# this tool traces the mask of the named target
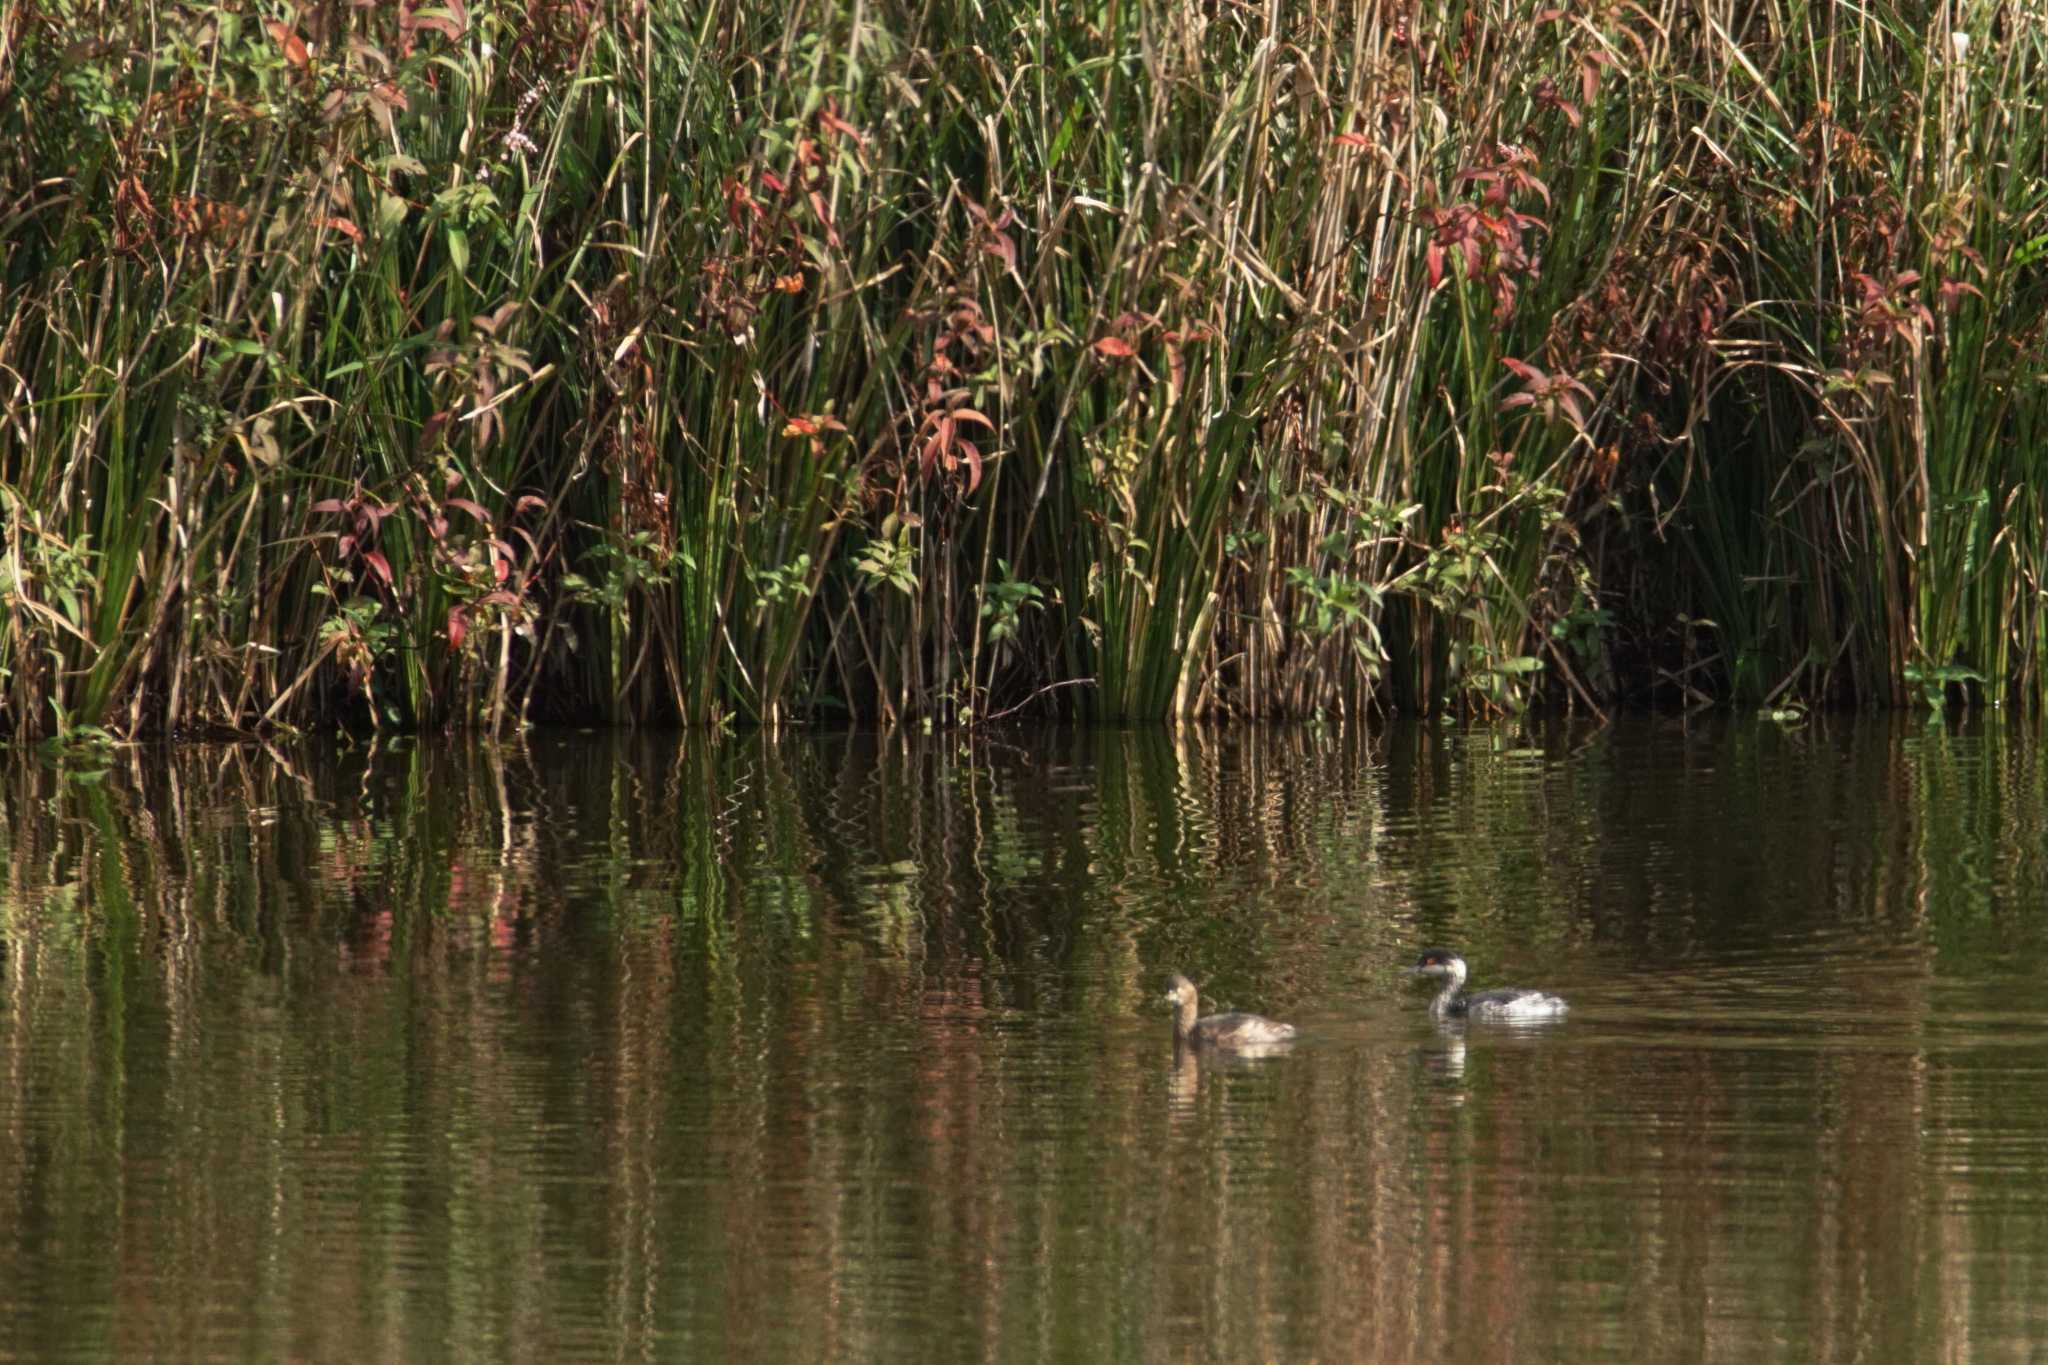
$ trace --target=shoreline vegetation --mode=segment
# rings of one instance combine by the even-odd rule
[[[2048,33],[2026,6],[1627,0],[1582,12],[1533,4],[886,0],[258,4],[28,0],[0,16],[0,729],[25,737],[357,725],[502,729],[528,721],[972,723],[1007,714],[1142,719],[1668,704],[2040,705],[2047,659]]]

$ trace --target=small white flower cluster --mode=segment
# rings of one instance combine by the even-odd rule
[[[538,145],[524,130],[524,123],[530,112],[546,90],[547,84],[543,79],[523,95],[512,127],[504,136],[504,144],[509,151],[523,155],[538,152]]]

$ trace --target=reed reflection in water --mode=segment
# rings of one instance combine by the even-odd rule
[[[979,739],[536,737],[524,745],[134,749],[89,783],[19,757],[0,779],[0,1358],[760,1359],[2021,1359],[2048,1334],[2047,802],[2037,737],[2013,727],[1631,722],[1517,734],[1433,729],[1024,732]],[[1432,1024],[1403,968],[1430,942],[1456,944],[1484,982],[1520,981],[1567,995],[1571,1018],[1538,1030]],[[1253,1060],[1175,1050],[1160,993],[1172,968],[1200,981],[1206,1009],[1250,1008],[1303,1026],[1287,1055]]]

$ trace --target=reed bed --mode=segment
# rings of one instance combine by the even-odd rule
[[[1616,3],[1581,12],[1504,0],[1281,4],[853,0],[316,5],[27,0],[0,17],[0,725],[25,736],[354,724],[498,729],[531,721],[974,723],[1009,714],[1291,716],[1657,702],[2041,703],[2044,683],[2043,319],[2048,317],[2048,121],[2041,13],[2022,3],[1854,6],[1781,0]]]

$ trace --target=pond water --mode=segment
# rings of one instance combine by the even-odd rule
[[[978,738],[538,735],[523,743],[132,749],[86,781],[15,755],[0,778],[0,1359],[333,1360],[2023,1360],[2048,1342],[2048,779],[2035,733],[1995,717],[1952,723],[1663,719],[1496,729],[1017,731]],[[1481,984],[1536,984],[1570,997],[1570,1018],[1544,1028],[1439,1027],[1405,967],[1432,942],[1462,949]],[[1178,968],[1219,1008],[1256,1008],[1302,1026],[1290,1053],[1253,1061],[1175,1054],[1162,991]]]

